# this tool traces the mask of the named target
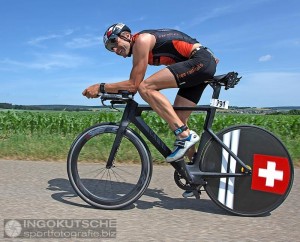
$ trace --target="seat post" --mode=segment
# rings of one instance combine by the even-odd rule
[[[204,129],[206,130],[210,130],[212,126],[213,121],[215,116],[216,110],[218,108],[212,107],[211,108],[211,109],[207,111],[207,115],[205,120]],[[210,85],[213,89],[212,99],[218,99],[220,94],[221,89],[221,85],[220,85],[216,83],[210,83]]]
[[[214,99],[218,99],[220,94],[221,87],[222,86],[216,83],[210,83],[210,85],[213,89],[213,91],[212,98]]]

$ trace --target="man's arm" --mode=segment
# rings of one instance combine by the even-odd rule
[[[131,71],[129,80],[124,81],[115,83],[106,83],[105,88],[106,92],[109,92],[116,93],[120,90],[126,90],[133,93],[136,93],[139,85],[143,80],[147,69],[149,52],[151,48],[151,36],[149,35],[142,35],[137,39],[133,47],[133,66]]]
[[[131,71],[129,80],[113,83],[105,83],[105,91],[109,93],[117,93],[121,90],[126,90],[133,93],[137,92],[139,85],[143,80],[147,69],[149,52],[153,46],[153,36],[149,34],[143,34],[137,39],[133,47],[133,66]],[[99,83],[91,86],[84,90],[83,95],[90,97],[97,97],[99,93],[98,94],[99,88]]]

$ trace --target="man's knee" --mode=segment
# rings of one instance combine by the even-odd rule
[[[141,82],[138,88],[138,91],[142,98],[144,99],[148,97],[152,94],[153,89],[151,89],[151,85],[149,85],[149,84],[146,80],[142,82]]]
[[[142,98],[144,99],[145,96],[147,92],[147,89],[144,83],[143,81],[142,84],[141,82],[138,88],[138,91]]]
[[[141,94],[145,92],[146,91],[146,87],[144,82],[145,81],[141,82],[138,88],[138,92]]]

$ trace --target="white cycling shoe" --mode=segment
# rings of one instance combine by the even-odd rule
[[[189,136],[181,140],[177,139],[174,144],[175,148],[171,154],[167,157],[166,156],[166,161],[168,162],[172,162],[177,160],[183,157],[185,153],[186,153],[188,149],[200,140],[200,138],[194,131],[190,130],[190,132]]]

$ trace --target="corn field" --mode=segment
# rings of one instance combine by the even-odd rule
[[[66,136],[74,138],[85,129],[95,124],[103,122],[118,122],[121,118],[122,112],[107,112],[103,111],[87,112],[51,112],[43,111],[39,112],[27,111],[0,111],[0,142],[15,135],[22,136],[45,135],[49,136],[54,135],[57,137],[64,137]],[[270,115],[224,114],[217,114],[213,124],[213,130],[216,132],[226,127],[238,124],[250,124],[260,126],[270,131],[280,138],[287,147],[294,158],[300,161],[300,149],[298,148],[300,140],[300,119],[299,115],[278,115],[274,116]],[[144,112],[143,117],[147,124],[163,139],[173,140],[174,137],[166,122],[160,118],[153,112]],[[205,119],[205,114],[201,113],[196,113],[191,115],[189,122],[189,127],[199,133],[201,132]]]
[[[121,118],[122,113],[118,112],[48,112],[10,111],[4,112],[0,112],[0,135],[19,133],[24,134],[31,134],[35,133],[44,134],[78,134],[86,128],[98,123],[105,122],[118,122]],[[217,114],[213,124],[213,129],[217,131],[229,126],[237,124],[251,124],[263,127],[280,136],[287,136],[292,138],[300,134],[300,117],[295,115],[278,115],[274,116],[262,115],[249,115],[245,114],[241,115],[233,114]],[[164,134],[171,133],[165,121],[161,119],[153,112],[144,112],[143,117],[146,122],[155,132]],[[189,121],[189,126],[197,131],[201,131],[205,120],[205,114],[193,114]]]

